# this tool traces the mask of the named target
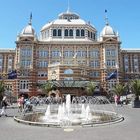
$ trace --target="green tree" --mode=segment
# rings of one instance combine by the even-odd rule
[[[132,94],[133,92],[135,95],[135,99],[138,100],[139,100],[140,92],[140,80],[138,78],[137,80],[133,80],[131,83]]]
[[[91,81],[91,82],[88,83],[85,89],[86,89],[87,95],[89,95],[89,96],[93,95],[94,92],[96,87],[95,83]]]
[[[0,82],[0,99],[1,101],[5,90],[5,88],[4,83],[1,81]]]
[[[49,91],[51,91],[53,87],[53,84],[48,81],[44,84],[43,84],[41,88],[42,88],[45,93],[46,97],[48,95]]]
[[[125,86],[122,84],[117,84],[113,87],[112,91],[114,91],[112,92],[119,96],[123,95],[123,94],[126,90],[126,86]]]

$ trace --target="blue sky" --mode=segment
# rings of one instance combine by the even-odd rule
[[[70,10],[79,14],[81,18],[88,22],[89,21],[95,26],[98,32],[98,36],[105,24],[104,18],[105,16],[105,12],[104,14],[105,9],[107,9],[107,13],[109,20],[110,25],[112,26],[114,30],[119,32],[122,43],[121,47],[124,49],[132,49],[137,48],[135,49],[140,49],[140,39],[139,35],[140,29],[140,0],[69,0],[70,2]],[[65,12],[67,10],[68,0],[1,0],[0,7],[0,48],[7,48],[14,49],[16,46],[15,42],[17,34],[18,33],[28,24],[30,14],[32,11],[33,18],[32,22],[37,34],[39,34],[42,27],[44,25],[48,22],[53,20],[56,19],[61,12]]]

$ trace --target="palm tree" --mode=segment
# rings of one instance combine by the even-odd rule
[[[91,81],[91,82],[88,83],[85,89],[86,89],[87,93],[87,95],[91,96],[91,94],[92,96],[94,92],[96,87],[95,83]]]
[[[43,85],[42,84],[42,88],[45,93],[45,95],[48,95],[49,91],[51,91],[53,87],[52,83],[50,83],[49,81]]]
[[[122,84],[116,84],[113,88],[114,89],[112,91],[118,96],[124,95],[123,94],[126,90],[126,86],[125,86]]]
[[[135,100],[139,100],[140,92],[140,80],[138,78],[137,80],[133,80],[131,83],[132,92],[135,94]]]
[[[3,81],[0,81],[0,100],[2,100],[3,94],[5,90],[5,87]]]

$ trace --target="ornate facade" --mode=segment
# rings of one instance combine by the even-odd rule
[[[48,23],[42,27],[40,33],[40,37],[37,36],[35,31],[32,26],[32,21],[31,17],[28,24],[17,37],[16,44],[16,50],[11,53],[12,54],[14,52],[14,56],[12,61],[14,62],[12,69],[16,69],[18,71],[18,75],[17,79],[12,80],[15,84],[13,91],[15,95],[24,94],[28,94],[29,96],[41,94],[41,90],[37,88],[36,83],[44,83],[48,80],[58,80],[87,81],[94,81],[101,90],[101,88],[105,91],[111,90],[111,89],[116,82],[122,81],[128,72],[127,72],[125,53],[129,51],[121,50],[121,43],[119,35],[113,29],[109,24],[107,20],[105,26],[98,37],[97,35],[97,31],[95,27],[88,22],[86,22],[80,18],[78,14],[68,11],[67,12],[61,13],[56,20]],[[140,71],[140,63],[137,59],[137,67],[136,69],[136,57],[134,54],[127,62],[135,62],[131,65],[130,70],[133,64],[133,72]],[[7,57],[3,57],[0,61],[2,68],[1,73],[8,73],[8,63],[5,63]],[[116,69],[118,73],[118,78],[106,81],[106,77]],[[140,52],[137,52],[137,58],[140,59]],[[0,54],[5,52],[1,50]],[[1,61],[5,62],[1,64]],[[7,80],[5,77],[5,83]]]

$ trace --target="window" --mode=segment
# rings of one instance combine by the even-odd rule
[[[80,30],[78,28],[76,31],[76,36],[80,36]]]
[[[71,28],[69,31],[69,36],[73,36],[73,30]]]
[[[21,79],[20,84],[20,89],[28,89],[28,82],[30,81],[26,80],[22,81]]]
[[[113,48],[113,50],[111,50],[111,54],[112,56],[116,56],[116,52]]]
[[[73,70],[72,69],[68,69],[64,71],[64,74],[73,74]]]
[[[106,50],[106,54],[107,56],[111,56],[111,50]]]
[[[62,32],[61,29],[58,29],[58,36],[61,36]]]
[[[31,64],[31,60],[22,60],[21,63],[22,66],[25,67],[29,67]]]
[[[88,31],[88,37],[90,37],[90,31]]]
[[[57,36],[57,30],[55,29],[53,29],[53,36]]]
[[[41,61],[39,62],[39,66],[40,68],[44,67],[48,67],[48,62],[46,61]]]
[[[65,36],[68,36],[68,29],[65,29]]]
[[[43,72],[38,72],[38,77],[47,77],[47,72],[45,72],[41,71]]]
[[[64,56],[67,57],[73,57],[73,51],[64,51]]]
[[[32,55],[32,51],[31,48],[23,48],[21,51],[22,56],[26,56],[24,57],[28,56],[31,56]]]
[[[52,51],[52,57],[59,57],[60,56],[60,52],[56,50],[57,51]]]
[[[112,66],[115,66],[116,64],[115,60],[112,60]]]
[[[90,35],[92,39],[93,37],[93,35],[91,31]]]
[[[100,75],[98,71],[93,71],[95,72],[91,72],[90,75],[92,77],[99,77]]]
[[[100,63],[99,64],[99,60],[95,60],[90,62],[90,66],[95,68],[99,67]]]
[[[46,50],[39,50],[39,57],[47,57],[48,55],[48,51]]]
[[[128,68],[129,67],[125,66],[125,72],[128,72]]]
[[[109,60],[107,60],[107,66],[111,66],[111,61]]]
[[[99,56],[99,51],[97,50],[92,50],[94,51],[90,51],[90,57],[94,57],[98,58]]]
[[[85,36],[85,32],[83,28],[81,31],[81,35],[82,37]]]

